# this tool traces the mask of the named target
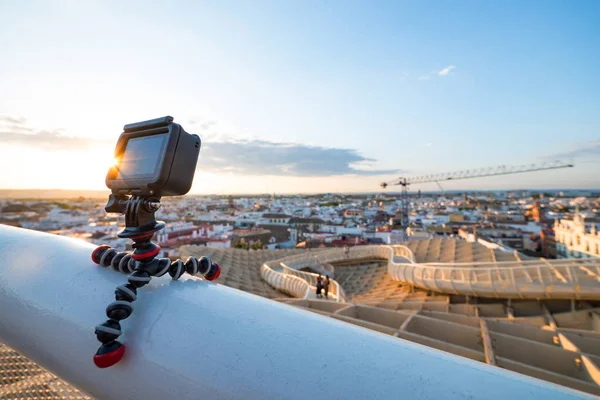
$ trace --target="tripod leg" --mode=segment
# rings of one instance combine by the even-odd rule
[[[151,272],[166,272],[165,266],[169,265],[168,260],[145,258],[150,253],[152,258],[157,252],[154,245],[148,245],[144,252],[140,251],[141,255],[135,253],[131,255],[124,253],[119,253],[114,249],[107,246],[101,246],[92,253],[92,260],[105,267],[111,266],[116,270],[123,271],[135,265],[135,269],[128,277],[128,283],[117,287],[115,291],[115,301],[108,305],[106,309],[106,314],[109,319],[100,325],[96,326],[95,331],[97,338],[102,344],[94,356],[94,363],[100,368],[107,368],[119,362],[125,353],[125,346],[116,339],[122,334],[120,321],[127,318],[132,314],[134,309],[132,304],[137,298],[137,289],[146,285],[151,281]],[[135,263],[135,259],[140,262]]]
[[[142,269],[136,269],[132,274],[128,276],[128,283],[118,287],[115,291],[115,295],[116,301],[108,305],[106,309],[106,314],[109,319],[102,324],[96,327],[95,332],[98,339],[102,344],[94,356],[94,363],[100,368],[110,367],[120,361],[125,351],[125,346],[116,340],[122,333],[119,321],[128,318],[133,312],[133,307],[131,303],[135,301],[137,297],[137,289],[144,286],[150,282],[151,278],[150,274]]]

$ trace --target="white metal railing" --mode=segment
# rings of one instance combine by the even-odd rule
[[[285,263],[281,262],[280,264],[282,268],[285,275],[291,275],[299,278],[304,280],[312,287],[316,287],[318,274],[302,271],[289,267]],[[336,301],[341,302],[345,302],[345,295],[341,286],[336,280],[330,279],[329,293]]]
[[[174,282],[168,276],[156,277],[142,289],[133,316],[127,324],[125,334],[126,355],[119,365],[100,371],[91,360],[99,344],[94,337],[94,326],[105,319],[104,310],[115,288],[128,281],[125,276],[109,268],[98,267],[89,259],[94,246],[85,242],[0,224],[0,341],[97,399],[189,400],[194,399],[275,399],[302,400],[314,395],[315,387],[319,386],[319,396],[326,398],[388,398],[409,388],[417,388],[422,398],[462,399],[467,392],[471,397],[494,400],[527,397],[543,399],[583,399],[584,393],[497,368],[482,368],[479,362],[432,349],[428,350],[404,340],[392,340],[350,324],[319,316],[188,275]],[[387,368],[398,364],[399,359],[411,364],[410,373],[399,374],[396,368]],[[315,368],[315,355],[327,361],[326,368]],[[28,381],[15,383],[26,396]],[[377,366],[376,373],[365,373],[365,365]],[[201,342],[198,347],[187,344]],[[436,382],[431,386],[420,382]],[[322,385],[326,373],[327,385]]]
[[[302,254],[286,257],[280,260],[265,262],[261,268],[261,276],[267,283],[276,289],[295,297],[302,298],[307,298],[311,297],[312,289],[316,287],[317,278],[318,274],[303,271],[299,271],[299,268],[307,267],[316,268],[323,263],[330,256],[339,252],[338,249],[329,249],[316,253]],[[330,278],[329,294],[338,302],[346,302],[346,297],[344,291],[337,281]]]
[[[401,245],[360,246],[352,247],[347,254],[341,249],[330,249],[314,254],[301,254],[279,260],[284,266],[281,274],[299,277],[314,286],[316,275],[296,270],[301,267],[347,259],[364,258],[381,258],[388,260],[388,273],[393,279],[409,283],[426,289],[447,293],[487,297],[520,298],[538,299],[543,298],[566,299],[600,299],[600,258],[592,259],[577,259],[547,260],[543,259],[487,262],[417,263],[413,253],[408,247]],[[343,289],[335,282],[335,291],[342,293]]]
[[[288,294],[294,297],[302,298],[306,298],[309,296],[310,288],[308,282],[299,277],[282,273],[274,270],[271,266],[273,262],[263,263],[261,270],[261,277],[271,286],[280,291]]]

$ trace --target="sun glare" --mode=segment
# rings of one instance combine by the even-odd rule
[[[112,167],[116,167],[119,163],[119,159],[117,157],[113,157],[109,159],[110,162],[107,168],[107,169]]]

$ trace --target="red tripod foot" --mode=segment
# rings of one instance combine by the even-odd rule
[[[94,356],[94,361],[95,365],[99,368],[107,368],[112,366],[119,362],[122,358],[125,352],[125,346],[115,340],[114,342],[105,344],[102,345]]]
[[[221,271],[221,267],[216,263],[212,263],[212,265],[210,271],[205,275],[204,276],[205,279],[209,281],[213,281],[219,278]]]

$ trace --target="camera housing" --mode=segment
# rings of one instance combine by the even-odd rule
[[[201,139],[196,135],[187,133],[179,124],[173,123],[173,116],[159,118],[125,125],[116,145],[115,154],[116,163],[109,170],[106,177],[106,186],[116,195],[132,195],[143,197],[177,196],[186,194],[191,188],[201,145]]]

